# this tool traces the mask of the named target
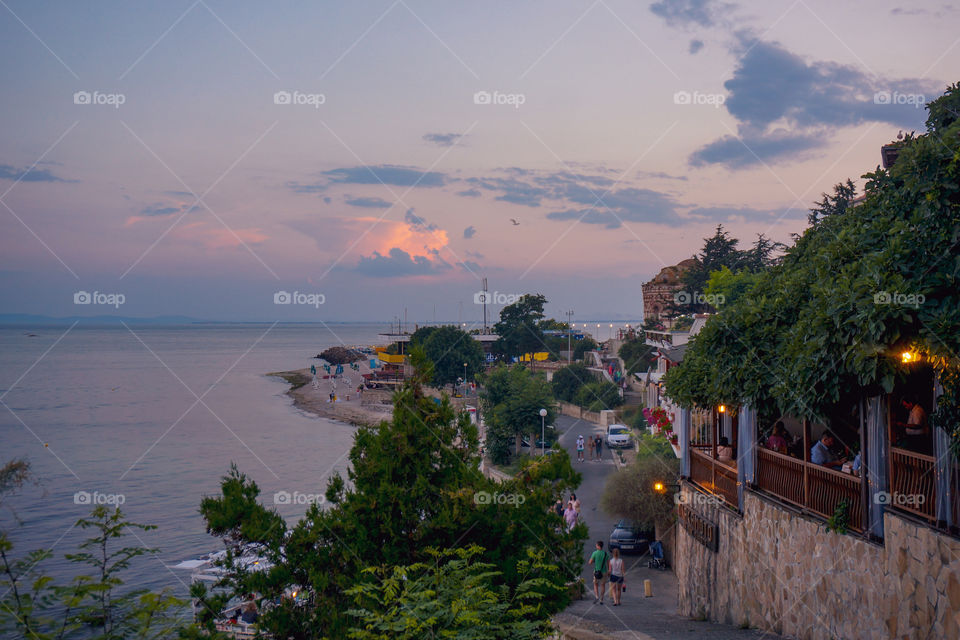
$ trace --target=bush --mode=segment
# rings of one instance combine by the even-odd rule
[[[611,516],[633,519],[642,529],[653,529],[658,524],[664,524],[672,518],[675,505],[674,496],[679,468],[679,462],[671,451],[669,455],[652,454],[640,457],[622,471],[610,475],[600,501],[601,508]],[[664,484],[664,491],[658,492],[653,488],[657,482]]]
[[[614,384],[608,381],[602,381],[598,382],[592,382],[583,386],[577,393],[575,399],[576,403],[587,410],[596,412],[607,409],[612,409],[623,404],[623,400],[620,396],[618,387]]]
[[[574,363],[555,372],[552,380],[552,384],[554,395],[557,399],[568,402],[574,402],[577,394],[584,385],[595,380],[594,376],[584,364],[580,363]]]

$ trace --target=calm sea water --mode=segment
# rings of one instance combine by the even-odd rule
[[[167,567],[223,546],[206,533],[198,508],[202,495],[219,493],[219,480],[233,461],[260,485],[265,504],[272,505],[274,492],[323,493],[331,473],[344,473],[354,428],[295,410],[281,379],[264,376],[267,372],[307,367],[315,354],[334,344],[374,344],[386,325],[253,325],[223,324],[176,326],[89,327],[80,324],[68,332],[68,327],[0,327],[0,398],[10,409],[0,406],[0,461],[27,457],[40,484],[5,502],[23,523],[14,527],[15,556],[38,547],[53,547],[56,559],[47,566],[53,574],[65,579],[75,571],[61,557],[89,534],[71,526],[91,508],[74,500],[77,492],[124,496],[122,508],[134,522],[157,525],[158,529],[125,539],[126,544],[161,548],[157,558],[141,558],[126,575],[128,584],[156,589],[168,586],[185,598],[190,575]],[[306,510],[303,504],[278,508],[291,523]],[[0,514],[5,527],[13,526],[13,515],[6,508]]]

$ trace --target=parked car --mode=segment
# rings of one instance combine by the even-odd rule
[[[607,427],[606,442],[608,448],[623,448],[632,446],[631,429],[625,425],[621,424],[612,424]]]
[[[616,548],[620,549],[622,553],[633,552],[644,554],[648,549],[650,544],[654,539],[655,535],[653,531],[644,530],[639,527],[632,521],[628,519],[620,519],[609,536],[609,548],[612,550]]]

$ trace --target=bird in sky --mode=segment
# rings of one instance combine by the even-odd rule
[[[513,224],[511,225],[517,226],[520,224],[516,219],[511,218],[510,221]]]

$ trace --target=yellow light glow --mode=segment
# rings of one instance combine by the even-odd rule
[[[655,482],[654,487],[655,491],[659,492],[663,492],[665,488],[664,484],[661,482]]]
[[[720,405],[718,408],[718,412],[720,413],[724,413],[726,409],[724,405]]]
[[[903,363],[909,363],[917,361],[920,357],[916,354],[908,351],[904,351],[901,355],[901,359]]]

